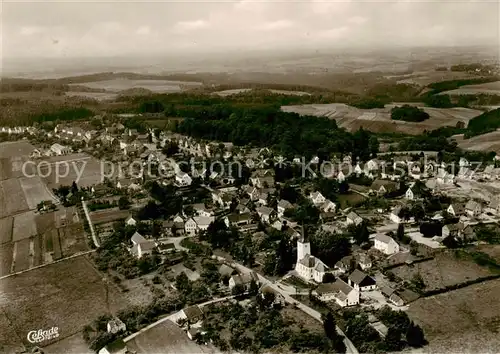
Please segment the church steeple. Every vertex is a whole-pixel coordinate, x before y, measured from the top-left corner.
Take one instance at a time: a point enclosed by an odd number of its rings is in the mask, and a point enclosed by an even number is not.
[[[305,229],[302,223],[301,231],[301,235],[297,241],[297,261],[299,261],[305,257],[307,255],[311,255],[310,244],[307,234],[305,233]]]

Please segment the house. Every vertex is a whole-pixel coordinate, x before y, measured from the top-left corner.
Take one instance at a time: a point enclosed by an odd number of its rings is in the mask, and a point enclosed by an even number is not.
[[[359,215],[352,211],[347,215],[346,220],[346,224],[349,225],[356,225],[356,226],[362,223],[363,221],[363,220]]]
[[[315,280],[318,284],[322,282],[324,276],[329,269],[321,260],[311,255],[310,246],[310,242],[302,230],[302,235],[297,241],[297,261],[295,269],[299,276],[307,281]]]
[[[367,162],[366,163],[364,167],[365,169],[365,171],[374,171],[379,169],[379,164],[378,160],[374,159],[372,159]]]
[[[219,267],[218,271],[221,276],[221,278],[227,277],[229,278],[232,276],[235,271],[233,268],[225,264],[223,264]]]
[[[374,248],[378,250],[387,255],[391,255],[399,252],[399,245],[394,239],[389,236],[380,233],[375,236],[374,241]]]
[[[401,223],[403,220],[403,207],[400,205],[398,205],[392,210],[389,216],[390,220],[395,223]]]
[[[160,254],[166,254],[172,252],[173,252],[176,250],[175,245],[174,243],[168,243],[160,242],[156,242],[156,246]]]
[[[321,300],[326,302],[334,300],[339,306],[344,307],[351,306],[359,304],[359,292],[339,278],[336,278],[335,282],[331,283],[327,283],[321,284],[315,289],[315,293],[319,298]]]
[[[120,189],[128,189],[134,182],[130,179],[123,178],[125,179],[119,179],[116,185],[117,188]]]
[[[322,203],[319,207],[320,211],[326,213],[330,213],[335,212],[336,208],[336,204],[333,202],[327,199],[326,200],[323,204]]]
[[[125,354],[129,352],[125,343],[122,339],[118,339],[108,344],[104,347],[99,350],[98,354]]]
[[[455,180],[455,176],[452,174],[448,173],[445,169],[439,167],[437,175],[436,180],[438,184],[453,184]]]
[[[344,171],[339,171],[337,175],[337,181],[340,183],[345,181],[346,177],[344,173],[342,172]]]
[[[72,149],[69,147],[61,145],[61,144],[56,143],[52,145],[51,144],[50,150],[56,155],[66,155],[70,153],[71,153]]]
[[[279,201],[277,207],[278,217],[280,217],[280,218],[284,216],[285,211],[293,209],[293,205],[288,201],[283,199]]]
[[[500,198],[496,197],[498,198],[493,198],[485,209],[485,211],[498,216],[500,215]]]
[[[201,231],[203,231],[207,230],[209,226],[215,219],[215,217],[211,216],[195,216],[191,218],[190,218],[186,221],[184,225],[186,233],[190,235],[194,235]]]
[[[235,213],[229,215],[224,218],[224,221],[227,227],[229,227],[233,226],[239,228],[245,225],[248,225],[252,223],[252,214],[250,213],[238,214],[233,214]]]
[[[214,211],[210,209],[207,209],[204,203],[197,203],[199,204],[194,204],[192,205],[193,209],[197,215],[201,216],[210,217],[215,215]]]
[[[250,209],[248,207],[241,203],[239,203],[236,207],[234,211],[235,212],[240,214],[249,213],[250,211]]]
[[[337,275],[347,273],[354,269],[355,269],[356,263],[356,259],[352,256],[345,256],[335,264],[334,276],[335,275]]]
[[[456,217],[457,217],[461,216],[465,214],[465,204],[461,203],[453,203],[447,208],[447,212],[452,215]]]
[[[193,324],[198,322],[203,319],[203,313],[201,309],[198,305],[195,305],[187,307],[182,310],[181,309],[182,315],[181,319],[182,318],[186,319],[189,324]]]
[[[453,237],[456,241],[469,242],[473,241],[477,239],[475,232],[472,227],[461,222],[457,223],[444,225],[442,229],[442,238]]]
[[[186,173],[182,171],[178,170],[175,176],[175,185],[177,185],[179,187],[183,187],[190,186],[192,182],[192,178]]]
[[[459,161],[459,166],[462,167],[468,167],[470,166],[470,162],[466,159],[463,157],[461,157]]]
[[[130,216],[125,220],[125,224],[128,226],[134,226],[138,223],[137,222],[132,216]]]
[[[309,197],[309,198],[315,206],[317,206],[321,205],[326,202],[326,198],[318,191],[314,192],[312,192]]]
[[[370,256],[369,256],[365,254],[359,254],[357,258],[357,262],[361,268],[363,270],[370,269],[372,266],[372,262]]]
[[[413,187],[409,187],[406,191],[405,194],[405,198],[409,200],[415,200],[421,197],[421,193],[419,189]]]
[[[336,217],[336,214],[333,212],[321,212],[319,217],[321,222],[324,223],[326,223],[334,221]]]
[[[142,235],[137,232],[135,232],[131,238],[131,241],[133,245],[129,250],[132,254],[138,258],[142,258],[142,256],[151,254],[153,250],[156,246],[154,241],[145,239]]]
[[[369,193],[373,193],[379,195],[385,195],[385,194],[397,191],[399,188],[399,183],[392,181],[388,180],[376,179],[372,184],[370,187]]]
[[[286,305],[286,301],[283,295],[270,286],[271,285],[265,284],[267,285],[263,285],[259,290],[260,295],[261,293],[262,298],[264,298],[266,294],[270,293],[274,295],[274,298],[273,305],[285,306]]]
[[[125,332],[126,330],[126,326],[124,322],[119,319],[120,318],[115,317],[114,319],[110,320],[107,324],[107,332],[110,333],[115,334],[119,332]]]
[[[264,206],[256,208],[256,211],[260,218],[262,222],[267,223],[271,223],[275,218],[277,213],[276,212],[276,211],[268,207]]]
[[[348,284],[354,288],[356,290],[361,292],[366,291],[374,290],[376,287],[376,281],[372,278],[361,271],[357,269],[356,269],[349,275],[348,280]]]
[[[466,213],[470,216],[476,216],[480,214],[481,214],[482,209],[481,204],[473,200],[469,200],[466,205],[465,208]]]
[[[250,286],[251,282],[254,281],[258,286],[259,282],[259,279],[257,273],[256,273],[252,271],[252,272],[241,274],[231,276],[230,280],[229,281],[229,289],[233,290],[232,289],[236,286],[239,285],[243,286],[247,291]]]

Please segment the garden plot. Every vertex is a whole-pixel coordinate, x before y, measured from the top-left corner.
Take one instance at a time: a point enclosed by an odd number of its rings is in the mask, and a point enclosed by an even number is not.
[[[34,236],[38,234],[36,226],[35,217],[35,211],[28,211],[27,212],[19,214],[14,217],[12,238],[14,242]]]
[[[15,179],[7,179],[9,180],[0,181],[0,218],[7,217],[28,210],[29,208],[25,198],[24,193],[20,185],[19,180]]]
[[[33,177],[23,177],[19,178],[20,185],[24,193],[26,201],[30,210],[36,209],[38,204],[43,201],[51,201],[55,203],[58,201],[51,192],[50,192],[45,184],[39,176]]]
[[[0,219],[0,245],[6,243],[11,242],[12,240],[13,222],[13,218],[11,217],[5,217],[7,218]]]

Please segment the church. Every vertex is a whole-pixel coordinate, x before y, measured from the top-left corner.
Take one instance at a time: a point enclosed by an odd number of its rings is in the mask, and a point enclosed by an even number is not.
[[[329,268],[319,259],[311,255],[310,243],[304,231],[304,228],[302,228],[302,234],[299,238],[297,242],[297,261],[296,265],[295,270],[301,278],[307,281],[314,281],[320,283],[323,281],[323,276],[327,273]]]

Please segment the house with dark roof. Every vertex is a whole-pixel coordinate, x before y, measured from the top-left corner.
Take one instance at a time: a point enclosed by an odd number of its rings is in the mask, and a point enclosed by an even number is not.
[[[98,354],[126,354],[128,351],[126,343],[122,339],[118,339],[108,344],[104,347],[99,350]]]
[[[394,192],[398,190],[399,188],[399,183],[391,180],[375,179],[377,180],[373,181],[371,186],[370,187],[369,193],[373,193],[379,195],[384,195],[387,193]]]
[[[362,223],[363,221],[363,220],[359,215],[352,211],[347,215],[346,220],[346,224],[349,225],[356,225],[356,226]]]
[[[339,278],[336,278],[335,282],[331,283],[322,283],[315,289],[314,293],[318,296],[320,300],[327,302],[328,301],[335,301],[338,305],[342,307],[351,306],[359,304],[359,291],[356,290],[351,286],[343,281]]]
[[[234,287],[238,285],[242,285],[246,289],[248,289],[252,281],[255,281],[257,285],[258,283],[259,285],[259,279],[257,273],[256,273],[252,271],[252,272],[235,275],[231,276],[230,280],[229,281],[229,289],[233,289]]]
[[[197,323],[198,321],[202,320],[203,316],[203,313],[199,306],[195,305],[188,307],[181,310],[182,313],[184,318],[191,324]]]
[[[376,283],[375,279],[374,279],[363,272],[357,269],[356,269],[349,275],[348,280],[348,284],[354,288],[354,289],[359,291],[361,292],[365,291],[374,290],[376,287]]]
[[[452,215],[457,217],[465,214],[465,204],[461,203],[453,203],[447,208],[447,212]]]

